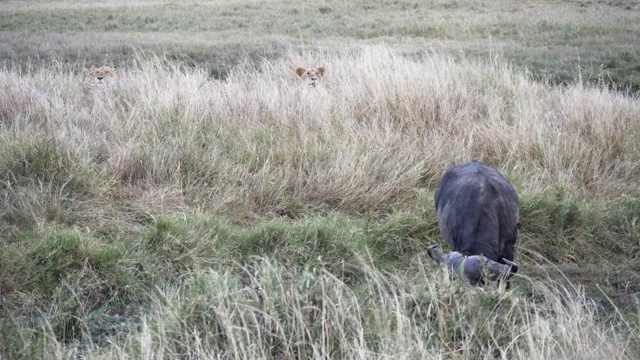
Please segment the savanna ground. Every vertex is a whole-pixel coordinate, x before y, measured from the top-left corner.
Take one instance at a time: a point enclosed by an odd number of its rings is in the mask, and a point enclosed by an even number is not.
[[[0,199],[0,358],[408,358],[635,359],[640,356],[640,101],[636,95],[640,82],[640,6],[634,1],[355,1],[351,2],[229,1],[195,2],[125,1],[0,2]],[[426,246],[442,241],[436,224],[432,193],[445,168],[475,157],[501,170],[519,192],[521,207],[516,261],[522,266],[510,289],[476,288],[450,278],[426,257]],[[90,64],[118,65],[124,70],[104,88],[85,89]],[[295,66],[326,65],[327,74],[320,89],[308,89],[296,79]]]

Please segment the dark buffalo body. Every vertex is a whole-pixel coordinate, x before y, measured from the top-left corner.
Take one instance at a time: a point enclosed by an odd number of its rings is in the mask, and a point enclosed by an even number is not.
[[[435,203],[439,228],[446,242],[456,251],[466,255],[482,255],[496,262],[503,263],[502,258],[513,261],[515,244],[517,235],[517,225],[519,213],[519,202],[515,189],[497,170],[478,161],[473,160],[467,163],[456,166],[446,171],[441,180],[435,195]]]

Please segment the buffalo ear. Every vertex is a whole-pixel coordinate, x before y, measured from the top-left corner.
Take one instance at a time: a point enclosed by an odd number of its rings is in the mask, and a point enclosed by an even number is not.
[[[325,67],[324,66],[320,66],[322,67],[317,68],[317,72],[320,76],[324,76],[323,75],[325,71]]]
[[[302,77],[303,75],[306,71],[306,69],[301,67],[299,67],[296,70],[296,74],[297,72],[298,76]]]

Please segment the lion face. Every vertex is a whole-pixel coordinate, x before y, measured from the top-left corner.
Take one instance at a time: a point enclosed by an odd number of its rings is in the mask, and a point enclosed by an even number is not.
[[[116,75],[119,71],[119,69],[110,67],[111,66],[105,66],[97,67],[93,64],[90,69],[90,73],[95,79],[95,85],[101,86],[105,85],[105,79],[108,77],[112,77]]]
[[[308,82],[308,86],[314,87],[318,84],[323,75],[325,71],[324,65],[317,68],[311,68],[307,69],[299,67],[295,70],[299,77]]]

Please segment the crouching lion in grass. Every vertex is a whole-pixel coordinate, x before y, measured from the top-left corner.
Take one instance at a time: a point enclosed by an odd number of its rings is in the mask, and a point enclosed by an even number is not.
[[[93,64],[90,68],[90,73],[93,79],[92,81],[84,84],[85,88],[89,90],[92,90],[98,87],[106,86],[107,80],[114,77],[120,73],[120,69],[107,66],[102,66],[98,67]]]
[[[321,66],[317,68],[312,68],[306,69],[302,67],[297,67],[296,72],[301,79],[308,82],[309,87],[316,87],[319,83],[321,79],[325,72],[325,66]]]
[[[101,88],[107,85],[107,80],[113,78],[120,73],[120,69],[108,66],[99,66],[92,65],[89,70],[92,78],[91,80],[84,83],[82,85],[85,91],[92,92],[97,88]]]

